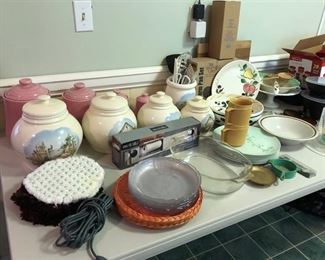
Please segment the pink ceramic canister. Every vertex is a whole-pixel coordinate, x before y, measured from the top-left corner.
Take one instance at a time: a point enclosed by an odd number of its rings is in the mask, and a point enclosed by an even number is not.
[[[66,90],[63,94],[63,99],[67,106],[69,113],[73,115],[79,122],[81,122],[84,114],[86,112],[90,105],[91,100],[95,95],[95,91],[86,87],[86,85],[82,82],[79,82],[75,83],[73,88]]]
[[[35,83],[34,84],[30,78],[24,78],[19,80],[19,84],[12,87],[6,91],[3,96],[4,103],[5,117],[5,132],[7,137],[10,137],[12,129],[17,121],[21,118],[22,114],[22,109],[23,105],[29,101],[36,99],[39,95],[49,95],[49,90],[39,84]]]
[[[148,103],[149,99],[149,94],[147,93],[145,93],[141,95],[136,98],[135,114],[137,115],[137,114],[139,110],[144,104]]]

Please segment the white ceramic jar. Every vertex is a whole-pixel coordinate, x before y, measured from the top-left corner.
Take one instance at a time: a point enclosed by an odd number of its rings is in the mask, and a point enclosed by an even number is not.
[[[167,95],[162,91],[158,91],[157,93],[149,97],[149,102],[143,105],[138,112],[137,116],[138,120],[139,126],[143,127],[145,126],[158,124],[178,119],[181,117],[181,114],[177,107],[174,105],[171,97]]]
[[[25,104],[22,109],[23,113],[21,119],[19,119],[13,128],[11,135],[11,143],[14,149],[22,154],[34,164],[39,165],[46,161],[58,158],[64,158],[72,155],[76,153],[82,141],[83,134],[82,129],[79,123],[68,111],[64,102],[60,100],[52,98],[48,95],[41,95],[35,100],[30,101]]]
[[[187,84],[179,84],[172,81],[172,76],[170,76],[166,81],[167,85],[165,91],[167,96],[168,95],[173,98],[173,103],[180,109],[185,106],[187,100],[191,99],[192,98],[196,95],[196,89],[197,83],[195,80],[193,83]]]
[[[188,117],[193,117],[197,119],[197,120],[201,122],[201,133],[205,133],[209,132],[212,128],[214,124],[215,118],[214,114],[207,101],[202,98],[204,97],[200,96],[195,96],[194,98],[188,101],[187,102],[186,106],[181,110],[181,113],[183,118]]]
[[[113,92],[106,92],[105,94],[94,97],[89,108],[83,117],[82,124],[85,136],[94,150],[103,153],[111,153],[111,144],[110,142],[113,135],[123,132],[135,129],[137,126],[137,121],[135,116],[129,107],[126,99]]]

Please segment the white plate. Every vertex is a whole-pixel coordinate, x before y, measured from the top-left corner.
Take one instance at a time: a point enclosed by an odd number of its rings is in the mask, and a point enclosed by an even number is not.
[[[247,135],[245,144],[239,147],[232,147],[237,150],[243,154],[249,159],[250,159],[253,164],[264,164],[268,162],[268,160],[278,158],[281,146],[280,141],[275,137],[265,133],[260,128],[256,127],[250,126]],[[214,138],[220,140],[221,136],[221,131],[225,126],[220,126],[214,130],[213,135]]]
[[[235,60],[225,65],[216,75],[213,81],[211,89],[212,95],[217,93],[229,93],[246,96],[250,97],[255,99],[258,94],[260,88],[261,78],[258,71],[254,65],[247,61],[243,60]]]

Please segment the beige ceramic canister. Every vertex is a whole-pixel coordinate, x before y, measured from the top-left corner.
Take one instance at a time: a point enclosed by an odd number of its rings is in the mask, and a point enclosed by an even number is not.
[[[84,116],[82,121],[82,125],[86,139],[87,139],[94,150],[103,153],[111,153],[111,146],[110,142],[113,135],[123,132],[135,129],[137,126],[137,121],[135,116],[129,107],[127,100],[123,97],[117,95],[113,92],[107,92],[102,95],[98,95],[92,99],[91,104]]]
[[[214,114],[207,101],[202,98],[204,97],[200,96],[195,96],[195,97],[188,101],[187,101],[186,105],[181,111],[182,116],[183,118],[188,117],[193,117],[199,121],[201,122],[201,133],[205,134],[209,132],[212,128],[214,124],[215,118]]]
[[[149,98],[149,102],[143,105],[138,112],[137,116],[138,120],[139,126],[143,127],[146,126],[160,124],[169,121],[175,120],[180,118],[181,114],[177,107],[173,103],[173,101],[171,97],[167,95],[162,91],[158,91],[157,93],[150,96]]]
[[[59,158],[64,158],[72,155],[76,153],[82,141],[83,134],[81,126],[77,120],[70,114],[68,112],[66,105],[63,101],[53,98],[48,95],[41,95],[36,98],[38,99],[27,102],[22,109],[23,113],[21,119],[19,119],[13,128],[11,136],[11,143],[14,149],[22,154],[34,164],[39,165],[47,161]]]

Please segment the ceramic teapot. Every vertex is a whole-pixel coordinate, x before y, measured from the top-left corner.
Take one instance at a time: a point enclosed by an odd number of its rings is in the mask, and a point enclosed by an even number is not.
[[[181,114],[177,107],[173,103],[172,98],[161,91],[158,91],[157,93],[149,97],[149,102],[143,105],[140,109],[137,114],[139,126],[143,127],[145,126],[158,124],[178,119],[181,117]]]
[[[113,92],[107,92],[103,95],[99,95],[92,99],[91,104],[84,116],[82,121],[82,125],[85,136],[94,150],[103,153],[111,153],[111,145],[110,143],[112,136],[118,133],[132,130],[137,127],[137,121],[135,116],[129,107],[126,99]]]
[[[82,129],[78,121],[67,111],[66,104],[60,100],[52,98],[47,95],[41,95],[35,100],[27,102],[22,108],[23,112],[21,119],[19,119],[12,130],[11,141],[13,148],[22,154],[34,164],[39,165],[47,161],[59,158],[64,158],[72,155],[76,153],[82,141],[83,134]]]

